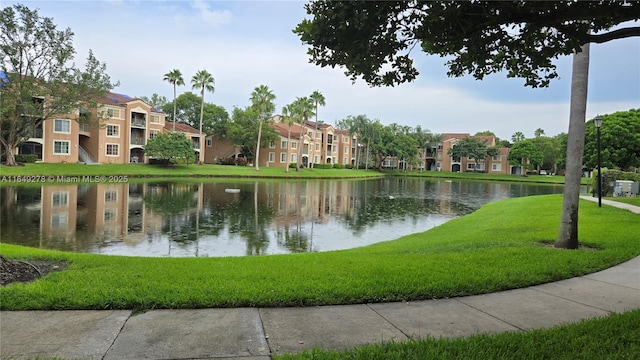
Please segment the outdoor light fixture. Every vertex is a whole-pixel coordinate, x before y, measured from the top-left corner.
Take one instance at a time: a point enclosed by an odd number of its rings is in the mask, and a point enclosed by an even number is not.
[[[598,114],[594,119],[594,123],[597,130],[597,153],[598,173],[598,177],[597,181],[598,181],[597,187],[598,195],[598,206],[601,207],[602,203],[602,185],[601,162],[601,134],[600,130],[602,122],[602,117]]]

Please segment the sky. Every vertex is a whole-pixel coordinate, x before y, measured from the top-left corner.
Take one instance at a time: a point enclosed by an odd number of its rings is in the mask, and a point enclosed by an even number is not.
[[[177,88],[178,95],[191,90],[190,79],[199,69],[207,70],[215,79],[215,92],[205,94],[205,101],[223,106],[230,114],[234,106],[246,107],[254,87],[265,84],[276,94],[276,113],[299,97],[308,96],[317,89],[326,97],[326,106],[319,108],[318,119],[332,125],[350,115],[365,115],[386,125],[393,123],[430,130],[434,133],[472,133],[489,130],[502,139],[510,139],[516,131],[533,138],[535,129],[542,128],[548,137],[568,132],[571,70],[571,56],[556,59],[560,79],[552,81],[550,88],[536,89],[524,87],[524,79],[508,79],[504,74],[493,74],[478,82],[471,77],[448,78],[444,59],[414,50],[412,54],[420,75],[416,81],[393,87],[372,88],[360,79],[353,84],[341,68],[323,68],[309,63],[307,48],[291,30],[307,16],[302,1],[105,1],[27,1],[17,2],[0,0],[1,8],[19,3],[38,10],[41,16],[53,18],[59,29],[70,28],[75,34],[76,63],[81,67],[91,49],[98,60],[105,62],[111,79],[120,83],[113,91],[135,97],[157,94],[173,101],[173,86],[162,77],[173,69],[181,70],[186,85]],[[640,107],[640,37],[591,45],[587,118]]]

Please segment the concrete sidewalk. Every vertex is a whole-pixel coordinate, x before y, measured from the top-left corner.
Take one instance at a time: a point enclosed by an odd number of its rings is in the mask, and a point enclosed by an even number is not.
[[[605,199],[601,199],[602,204],[605,205],[611,206],[623,209],[630,211],[636,214],[640,214],[640,207],[638,206],[633,205],[625,203],[609,200]],[[598,199],[597,197],[587,196],[582,196],[579,198],[586,200],[598,203]]]
[[[0,311],[0,357],[18,359],[41,357],[56,357],[66,359],[224,359],[267,360],[273,354],[297,352],[314,347],[337,349],[390,340],[403,341],[428,335],[436,337],[458,337],[476,334],[547,328],[584,319],[640,308],[640,257],[600,272],[577,278],[526,288],[470,297],[398,303],[292,308],[250,308],[182,310],[154,310],[139,314],[126,311]]]

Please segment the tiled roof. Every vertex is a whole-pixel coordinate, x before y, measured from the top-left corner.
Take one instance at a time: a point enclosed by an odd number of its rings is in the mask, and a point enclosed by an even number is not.
[[[186,133],[199,135],[199,130],[194,128],[191,126],[185,123],[177,122],[175,125],[176,131]],[[172,122],[166,121],[164,127],[167,130],[173,130],[173,124]]]

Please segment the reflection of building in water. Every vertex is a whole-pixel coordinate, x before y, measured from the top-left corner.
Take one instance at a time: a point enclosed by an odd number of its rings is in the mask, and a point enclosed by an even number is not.
[[[145,208],[144,195],[148,188],[148,184],[133,184],[124,183],[118,184],[68,185],[51,185],[43,186],[37,191],[39,196],[33,196],[34,189],[15,189],[15,204],[3,204],[4,211],[19,204],[23,206],[21,212],[30,212],[26,219],[15,219],[14,229],[3,227],[3,231],[8,230],[13,238],[18,236],[20,227],[34,227],[29,222],[38,221],[39,247],[78,251],[85,251],[105,246],[113,242],[122,242],[132,245],[140,243],[152,234],[161,232],[162,226],[162,217],[148,212]],[[18,199],[26,197],[20,195],[21,191],[27,193],[29,199]],[[37,246],[31,240],[24,245]],[[30,231],[25,235],[33,237],[34,233]]]
[[[352,214],[356,205],[359,201],[359,197],[352,191],[354,182],[346,181],[332,181],[328,182],[318,181],[295,183],[288,182],[264,184],[266,188],[259,195],[259,201],[265,203],[276,211],[275,225],[279,228],[283,226],[308,222],[321,223],[327,223],[331,216],[344,216]]]
[[[78,214],[76,205],[78,192],[76,185],[57,185],[53,186],[42,186],[41,205],[40,227],[43,240],[48,240],[70,242],[75,241],[76,235],[76,223]]]

